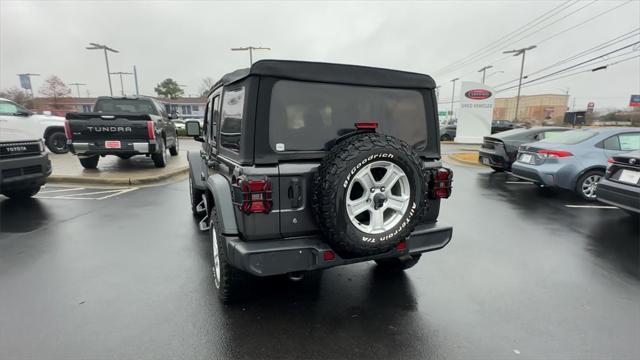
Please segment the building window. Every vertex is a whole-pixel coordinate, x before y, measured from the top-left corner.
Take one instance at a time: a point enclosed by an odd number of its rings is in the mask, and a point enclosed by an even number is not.
[[[192,105],[192,110],[195,112],[199,112],[199,106],[197,105]]]
[[[82,111],[85,112],[91,112],[92,110],[92,105],[82,105]]]
[[[171,113],[171,105],[169,104],[164,104],[166,112],[169,113]]]
[[[181,111],[183,115],[191,115],[191,106],[189,105],[182,105],[181,107]]]

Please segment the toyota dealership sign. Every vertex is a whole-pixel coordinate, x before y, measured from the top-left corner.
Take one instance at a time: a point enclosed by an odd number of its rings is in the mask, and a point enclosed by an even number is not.
[[[495,99],[493,89],[483,84],[475,82],[462,82],[460,101],[460,109],[458,115],[457,130],[455,141],[462,143],[482,143],[482,138],[491,133],[491,126]]]

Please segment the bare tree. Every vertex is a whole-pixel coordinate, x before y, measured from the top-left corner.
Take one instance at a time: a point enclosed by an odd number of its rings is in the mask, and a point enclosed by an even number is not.
[[[213,86],[216,82],[213,78],[209,77],[207,77],[202,80],[201,85],[199,90],[200,94],[202,97],[206,97]]]
[[[44,83],[39,90],[39,93],[43,95],[48,97],[53,98],[53,104],[54,108],[58,109],[58,103],[57,99],[60,97],[66,97],[70,95],[71,91],[66,85],[59,77],[53,75],[46,79]]]
[[[0,98],[5,98],[11,100],[20,105],[26,108],[33,108],[33,99],[31,95],[26,91],[17,87],[13,87],[0,92]]]

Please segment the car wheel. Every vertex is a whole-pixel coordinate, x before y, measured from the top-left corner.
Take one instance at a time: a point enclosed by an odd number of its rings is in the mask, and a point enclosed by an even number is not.
[[[193,181],[192,176],[190,170],[189,181],[189,188],[191,207],[192,212],[194,216],[200,215],[198,211],[197,210],[197,206],[202,200],[202,195],[205,193],[201,190],[196,189],[193,185]]]
[[[588,201],[596,201],[596,193],[597,183],[601,180],[604,175],[604,172],[597,170],[593,170],[587,172],[580,177],[577,182],[576,191],[582,198]]]
[[[79,158],[79,160],[82,166],[87,169],[94,169],[97,167],[99,160],[99,156],[95,155],[97,156],[83,157],[85,158]]]
[[[421,254],[416,254],[412,255],[406,255],[401,257],[380,259],[376,260],[375,261],[379,269],[388,272],[398,272],[403,271],[412,267],[416,265],[421,258]]]
[[[441,141],[450,141],[452,140],[450,135],[446,134],[441,136]]]
[[[166,166],[167,161],[166,154],[166,150],[165,146],[164,139],[161,138],[157,140],[157,144],[159,151],[155,153],[152,154],[151,157],[154,163],[155,167],[160,168],[162,168]]]
[[[64,132],[52,132],[46,140],[46,145],[50,151],[56,154],[63,154],[69,151],[67,144],[67,139]]]
[[[406,239],[415,227],[427,204],[426,189],[419,159],[407,144],[391,136],[373,133],[367,133],[353,136],[342,141],[323,159],[314,180],[313,199],[314,212],[328,244],[345,259],[382,253],[391,249],[402,240]]]
[[[212,243],[212,267],[214,278],[214,284],[217,290],[218,296],[221,301],[228,303],[241,300],[247,296],[250,279],[250,275],[240,270],[235,268],[229,264],[227,254],[226,239],[221,230],[217,216],[216,209],[212,208],[209,215],[210,235]]]
[[[6,190],[3,191],[2,194],[14,200],[25,200],[33,196],[38,193],[41,187],[40,185],[37,186]]]
[[[179,153],[179,141],[177,137],[176,136],[174,146],[170,147],[169,150],[171,156],[177,156]]]

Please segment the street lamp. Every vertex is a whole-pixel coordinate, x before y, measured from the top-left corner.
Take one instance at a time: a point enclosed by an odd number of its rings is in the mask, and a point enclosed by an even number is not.
[[[78,97],[81,97],[80,92],[80,86],[84,86],[88,84],[80,83],[71,83],[68,85],[75,86],[76,86],[77,93]]]
[[[110,91],[110,95],[113,96],[112,84],[111,81],[109,65],[107,52],[109,51],[111,52],[118,53],[120,52],[116,50],[105,45],[103,45],[95,43],[88,43],[92,46],[86,48],[86,49],[93,50],[103,50],[104,52],[107,71],[109,87]]]
[[[517,121],[518,117],[519,104],[520,98],[521,88],[523,75],[523,71],[526,51],[532,50],[538,46],[534,45],[524,48],[511,50],[507,51],[503,51],[504,54],[508,54],[512,53],[516,56],[522,55],[521,68],[519,80],[518,87],[515,112],[514,121]]]
[[[485,66],[479,70],[478,71],[478,72],[482,72],[482,83],[483,85],[485,83],[485,79],[486,71],[487,70],[494,67],[491,65],[487,65],[489,66]]]
[[[459,78],[455,78],[450,81],[453,83],[452,97],[451,100],[451,111],[450,122],[453,118],[453,113],[454,115],[453,107],[455,92],[455,82],[460,79]]]
[[[109,74],[114,75],[119,75],[120,77],[121,88],[121,92],[122,96],[125,96],[123,85],[123,79],[122,75],[133,75],[133,73],[129,72],[114,72]]]
[[[249,51],[250,59],[250,66],[251,66],[253,62],[253,58],[252,54],[253,50],[271,50],[271,48],[265,47],[259,47],[249,46],[247,47],[231,48],[231,51]]]

